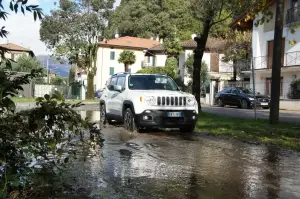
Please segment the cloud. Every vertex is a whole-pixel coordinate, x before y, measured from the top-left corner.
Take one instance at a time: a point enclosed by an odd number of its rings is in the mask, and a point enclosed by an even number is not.
[[[41,41],[40,40],[39,30],[40,28],[40,21],[34,21],[33,17],[31,13],[27,13],[24,17],[24,15],[20,13],[18,14],[13,14],[9,15],[7,20],[3,23],[7,31],[9,31],[9,35],[5,38],[1,38],[1,43],[6,43],[8,40],[8,42],[17,44],[29,49],[33,50],[36,55],[46,54],[50,54],[47,52],[45,44]]]

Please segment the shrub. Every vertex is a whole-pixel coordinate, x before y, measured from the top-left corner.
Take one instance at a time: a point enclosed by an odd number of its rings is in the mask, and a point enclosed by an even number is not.
[[[290,86],[290,90],[288,94],[288,98],[293,99],[300,99],[300,79],[296,80],[295,80],[291,82]]]

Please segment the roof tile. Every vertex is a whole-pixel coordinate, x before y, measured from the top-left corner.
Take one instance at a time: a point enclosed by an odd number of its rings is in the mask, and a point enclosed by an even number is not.
[[[122,37],[109,40],[105,41],[99,42],[100,46],[119,46],[137,48],[148,49],[160,44],[159,42],[154,40],[143,38],[139,38],[135,37],[125,36],[126,37]]]

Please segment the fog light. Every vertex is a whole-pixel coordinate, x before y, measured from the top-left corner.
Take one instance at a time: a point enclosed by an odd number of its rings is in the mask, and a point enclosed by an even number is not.
[[[151,112],[150,110],[148,110],[144,112],[148,113],[152,113]]]
[[[194,121],[196,117],[194,116],[192,118]]]
[[[148,116],[143,116],[144,121],[145,120],[148,120]]]

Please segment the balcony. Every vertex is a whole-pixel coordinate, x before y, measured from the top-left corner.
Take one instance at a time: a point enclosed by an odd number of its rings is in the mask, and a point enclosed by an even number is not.
[[[286,20],[286,24],[289,25],[291,25],[292,24],[300,21],[300,7],[293,7],[295,8],[291,8],[287,10]]]
[[[283,61],[282,67],[287,67],[300,66],[300,51],[294,51],[296,52],[291,52],[285,53],[282,61]],[[254,67],[256,69],[271,69],[272,67],[272,57],[264,56],[260,56],[262,57],[255,57],[253,61]]]

